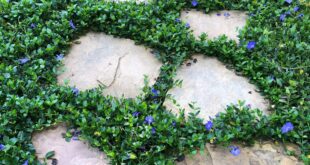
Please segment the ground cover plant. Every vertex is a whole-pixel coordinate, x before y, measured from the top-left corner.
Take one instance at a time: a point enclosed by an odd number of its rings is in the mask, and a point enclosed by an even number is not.
[[[256,139],[271,139],[281,142],[291,142],[299,145],[303,152],[298,157],[307,164],[309,160],[310,115],[309,110],[310,101],[309,72],[310,60],[309,33],[309,2],[302,0],[233,0],[201,0],[193,1],[157,0],[152,3],[140,4],[131,3],[119,4],[100,1],[84,0],[49,1],[27,0],[16,1],[0,0],[0,164],[39,164],[31,140],[32,133],[62,122],[81,130],[80,139],[84,139],[107,154],[113,164],[172,164],[188,153],[196,153],[207,142],[223,144],[238,140],[250,144]],[[153,49],[153,53],[163,62],[160,75],[153,87],[145,87],[140,97],[133,99],[102,97],[100,89],[89,90],[84,92],[72,87],[63,87],[56,85],[57,69],[74,40],[89,31],[95,31],[135,40],[137,44],[142,44]],[[227,107],[226,113],[222,113],[205,124],[193,114],[185,121],[184,114],[177,117],[173,115],[162,106],[168,90],[176,84],[174,78],[177,68],[194,53],[201,53],[207,56],[215,56],[257,85],[261,91],[271,102],[271,115],[263,116],[259,110],[254,110],[242,103]],[[190,25],[180,21],[179,16],[180,10],[192,8],[206,12],[224,9],[235,9],[248,11],[249,18],[245,27],[240,33],[240,44],[228,39],[224,36],[214,40],[207,40],[206,35],[202,35],[200,40],[196,40],[189,29]],[[231,154],[238,155],[238,148],[232,147]],[[67,138],[74,136],[68,133]]]

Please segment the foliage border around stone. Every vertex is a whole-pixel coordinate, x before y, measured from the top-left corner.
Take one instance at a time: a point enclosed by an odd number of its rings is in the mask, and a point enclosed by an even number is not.
[[[302,0],[209,0],[188,1],[182,0],[157,0],[153,2],[137,4],[133,2],[118,3],[88,0],[42,1],[34,0],[0,0],[0,164],[39,164],[31,140],[32,133],[62,122],[81,130],[80,139],[84,139],[107,154],[113,164],[173,164],[185,154],[192,153],[202,150],[206,142],[228,145],[232,141],[239,141],[251,145],[255,139],[270,139],[281,142],[291,142],[299,145],[302,150],[300,157],[305,163],[309,163],[309,136],[310,132],[309,95],[309,68],[310,64],[309,51],[309,2]],[[56,85],[57,69],[61,65],[61,59],[68,51],[74,40],[89,31],[103,32],[117,37],[128,38],[153,49],[153,54],[163,62],[160,75],[153,87],[145,87],[140,97],[133,99],[102,97],[100,88],[81,92],[74,88]],[[184,115],[174,116],[162,106],[168,90],[179,82],[174,80],[177,67],[197,52],[210,56],[215,56],[241,74],[250,79],[271,102],[271,115],[265,116],[258,110],[254,110],[243,104],[228,106],[226,112],[220,114],[206,124],[193,113],[185,120]],[[250,15],[245,28],[240,31],[240,44],[223,36],[213,40],[207,40],[206,35],[201,35],[199,40],[195,39],[185,22],[179,21],[180,11],[188,8],[193,8],[206,12],[221,10],[245,10]],[[66,138],[74,136],[68,132]]]

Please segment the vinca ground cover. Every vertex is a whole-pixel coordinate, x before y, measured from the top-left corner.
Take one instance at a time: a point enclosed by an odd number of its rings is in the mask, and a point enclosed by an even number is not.
[[[0,164],[40,164],[35,155],[35,150],[31,142],[31,136],[35,132],[63,122],[81,130],[78,136],[107,154],[112,164],[173,164],[185,154],[195,153],[207,143],[229,146],[229,142],[236,141],[253,144],[254,140],[266,139],[286,143],[296,143],[302,151],[299,157],[305,164],[309,163],[309,150],[310,120],[309,107],[310,103],[309,70],[310,63],[309,30],[309,2],[302,0],[233,0],[209,0],[186,1],[182,0],[158,0],[153,2],[137,4],[133,2],[119,3],[86,0],[48,1],[25,0],[17,1],[0,0],[0,142]],[[137,43],[151,48],[156,57],[164,64],[154,86],[145,86],[141,95],[134,99],[117,98],[102,95],[102,87],[81,92],[77,88],[57,85],[57,68],[62,65],[62,58],[67,54],[73,40],[90,31],[101,32],[119,37],[132,39]],[[163,105],[168,90],[180,83],[174,79],[177,70],[183,62],[196,53],[216,57],[255,84],[270,102],[270,115],[266,116],[259,111],[243,104],[227,106],[225,113],[221,113],[205,123],[193,113],[187,118],[182,115],[176,116],[169,112]],[[210,41],[204,33],[197,40],[190,30],[190,24],[179,19],[181,11],[188,8],[196,9],[207,13],[218,10],[240,10],[247,11],[249,16],[245,27],[240,31],[238,43],[223,36]],[[238,156],[240,149],[235,146],[230,146],[231,154]],[[78,135],[67,132],[66,138],[71,138]],[[49,153],[48,158],[54,153]]]

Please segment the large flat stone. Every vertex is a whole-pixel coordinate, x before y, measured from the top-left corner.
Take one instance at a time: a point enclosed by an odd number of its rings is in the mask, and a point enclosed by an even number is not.
[[[62,134],[66,132],[66,127],[63,125],[59,125],[59,126],[40,132],[33,134],[32,141],[35,148],[37,157],[43,162],[46,153],[50,151],[55,151],[55,155],[53,158],[57,159],[57,165],[108,165],[109,163],[105,154],[101,152],[97,149],[92,148],[85,142],[77,140],[72,140],[68,142],[63,138]],[[51,160],[48,160],[48,164],[51,164]]]
[[[201,107],[200,114],[197,116],[203,118],[206,122],[210,117],[214,117],[217,113],[225,111],[225,107],[231,103],[236,104],[240,100],[245,100],[247,104],[251,104],[251,108],[259,108],[267,115],[268,103],[257,91],[255,86],[249,83],[246,78],[236,75],[233,71],[229,70],[219,61],[215,58],[208,57],[201,55],[195,55],[192,57],[198,61],[196,63],[192,62],[190,66],[183,65],[177,72],[176,80],[177,79],[183,80],[182,87],[176,87],[167,92],[172,95],[176,100],[180,104],[181,108],[185,108],[185,114],[187,114],[194,111],[189,107],[188,103],[192,102],[196,102],[196,106]],[[164,104],[167,108],[172,110],[175,113],[179,113],[179,107],[173,104],[171,100],[166,100]]]
[[[150,81],[150,85],[152,85],[159,74],[161,64],[150,51],[150,50],[142,46],[135,45],[134,41],[127,39],[114,38],[113,36],[102,34],[104,33],[89,33],[78,40],[82,43],[80,44],[75,44],[71,49],[68,55],[64,59],[65,72],[58,76],[58,83],[64,85],[65,80],[69,80],[69,86],[75,86],[81,90],[91,89],[100,85],[98,84],[103,84],[108,87],[104,91],[104,95],[110,95],[118,97],[123,95],[126,97],[135,97],[140,94],[141,90],[144,85],[144,75],[148,76]]]
[[[207,150],[206,154],[198,154],[192,157],[186,156],[185,160],[176,164],[179,165],[303,165],[296,157],[290,156],[285,155],[285,151],[283,146],[275,144],[271,142],[265,142],[261,144],[257,143],[252,147],[243,147],[239,146],[241,153],[237,156],[232,155],[229,148],[219,147],[215,147],[208,144],[206,146],[206,150]]]
[[[212,39],[221,35],[225,35],[229,38],[237,41],[238,39],[237,34],[238,36],[238,30],[236,29],[240,29],[245,26],[247,17],[246,13],[241,11],[229,10],[231,11],[225,10],[221,11],[213,12],[206,14],[200,11],[191,10],[189,11],[182,11],[181,14],[181,20],[190,24],[191,29],[193,30],[193,34],[197,37],[201,35],[203,32],[207,33],[209,38]],[[229,16],[224,16],[224,13],[229,13]]]

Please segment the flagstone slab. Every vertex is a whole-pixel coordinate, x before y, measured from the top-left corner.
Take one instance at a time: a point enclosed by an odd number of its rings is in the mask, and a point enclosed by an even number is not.
[[[170,99],[166,99],[164,105],[174,113],[179,114],[179,108],[185,108],[185,115],[195,111],[190,108],[189,103],[194,102],[197,107],[201,108],[198,117],[203,118],[206,122],[211,117],[215,117],[216,114],[220,112],[224,112],[227,105],[233,104],[237,104],[239,100],[245,100],[246,104],[250,104],[252,108],[258,108],[264,112],[262,113],[268,114],[268,101],[264,99],[264,97],[257,92],[257,88],[245,78],[237,75],[232,71],[227,69],[220,61],[213,57],[208,57],[201,55],[194,55],[193,58],[195,60],[186,62],[186,65],[182,65],[177,72],[176,79],[182,80],[182,87],[176,87],[168,91],[168,94],[171,94],[180,106],[175,105]],[[191,66],[187,64],[191,62]]]
[[[236,156],[232,155],[229,148],[222,147],[218,146],[218,147],[208,144],[206,146],[206,150],[205,154],[199,154],[192,156],[186,156],[185,160],[181,162],[177,162],[177,165],[303,165],[296,157],[286,155],[284,147],[280,145],[277,145],[271,142],[265,142],[263,143],[257,143],[251,147],[246,147],[238,146],[240,150],[240,154]]]
[[[72,140],[68,142],[64,139],[62,134],[66,133],[66,127],[63,125],[59,125],[59,126],[45,130],[44,131],[35,133],[32,138],[32,142],[36,150],[36,154],[39,160],[43,162],[46,153],[50,151],[55,151],[55,155],[53,158],[57,159],[57,165],[108,165],[109,163],[107,157],[104,153],[99,151],[98,149],[92,148],[85,142],[78,140]],[[52,164],[52,160],[47,160],[48,164]]]
[[[193,31],[193,33],[196,37],[200,36],[203,32],[207,33],[209,39],[212,39],[217,37],[221,35],[225,35],[229,38],[238,41],[238,29],[240,29],[244,27],[245,26],[247,17],[246,12],[233,10],[226,10],[211,12],[207,14],[201,11],[191,10],[187,11],[182,11],[181,14],[181,20],[185,22],[189,23],[190,27]]]
[[[64,59],[64,72],[58,76],[58,83],[64,85],[67,80],[70,86],[75,86],[81,90],[91,89],[99,86],[100,85],[106,86],[103,95],[110,95],[118,97],[124,96],[129,98],[133,98],[139,95],[144,85],[144,75],[148,76],[151,85],[155,83],[155,79],[159,75],[161,64],[150,51],[151,50],[142,46],[135,45],[134,41],[128,39],[114,38],[113,36],[102,33],[95,33],[91,32],[79,39],[80,43],[73,45],[68,55]]]

